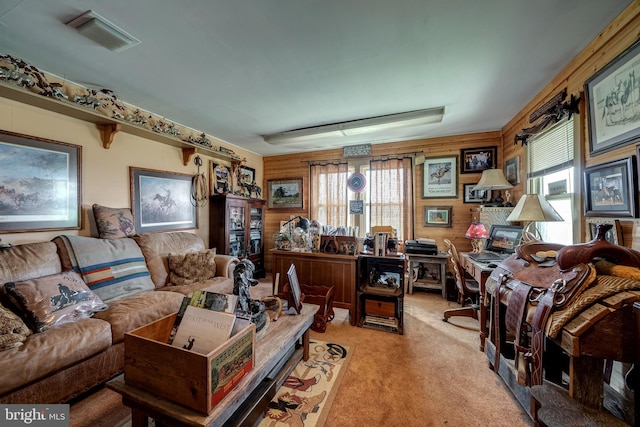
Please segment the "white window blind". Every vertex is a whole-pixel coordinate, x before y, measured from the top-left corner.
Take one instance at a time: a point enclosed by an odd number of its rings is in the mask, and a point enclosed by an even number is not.
[[[574,157],[574,131],[573,118],[561,121],[552,128],[529,140],[528,173],[529,178],[541,176],[572,166]]]

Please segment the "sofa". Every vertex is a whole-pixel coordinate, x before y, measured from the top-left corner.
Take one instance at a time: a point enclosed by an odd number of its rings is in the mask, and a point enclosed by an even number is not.
[[[0,351],[0,403],[64,403],[123,372],[124,364],[124,333],[178,311],[184,297],[199,289],[231,294],[233,289],[233,271],[239,260],[231,256],[216,254],[214,249],[206,249],[202,239],[189,232],[168,232],[163,233],[145,233],[119,239],[104,239],[91,237],[59,236],[51,241],[18,245],[0,252],[0,284],[4,292],[1,300],[4,311],[9,317],[32,318],[38,307],[20,311],[25,298],[15,298],[16,291],[40,295],[40,299],[53,301],[52,297],[41,297],[46,283],[58,283],[59,289],[66,289],[62,294],[85,295],[95,311],[83,316],[74,319],[62,317],[66,321],[59,324],[47,324],[49,317],[43,315],[34,328],[43,327],[36,333],[31,325],[24,335],[2,335],[6,338],[22,337],[13,347]],[[136,284],[111,288],[101,287],[106,281],[100,276],[95,280],[77,265],[85,255],[84,247],[90,247],[96,260],[117,257],[124,246],[144,257],[144,262],[138,262],[135,277],[142,285]],[[213,268],[191,267],[191,271],[183,271],[186,264],[198,258],[207,260]],[[69,283],[83,287],[83,292],[71,292],[60,284],[72,277]],[[103,269],[92,273],[105,275]],[[13,328],[14,333],[21,328]],[[76,243],[84,246],[74,247]]]

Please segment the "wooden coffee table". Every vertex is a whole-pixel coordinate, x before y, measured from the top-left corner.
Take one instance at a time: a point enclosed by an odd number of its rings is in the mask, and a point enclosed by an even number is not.
[[[258,337],[255,350],[255,366],[225,398],[207,415],[191,410],[126,383],[123,374],[108,382],[107,387],[121,394],[124,405],[132,409],[132,427],[146,427],[149,416],[156,420],[157,425],[184,426],[223,426],[241,425],[249,420],[257,419],[266,407],[278,388],[301,359],[307,360],[309,355],[309,329],[318,306],[311,304],[304,304],[299,315],[283,314],[275,321],[270,322],[265,334]],[[298,345],[302,339],[302,346]]]

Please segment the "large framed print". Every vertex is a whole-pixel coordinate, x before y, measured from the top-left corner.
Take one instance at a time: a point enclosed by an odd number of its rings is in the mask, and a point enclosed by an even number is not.
[[[584,171],[585,216],[590,217],[594,216],[615,217],[637,217],[637,195],[635,164],[633,156],[626,158],[587,168]]]
[[[493,146],[489,147],[464,149],[461,150],[461,173],[478,173],[488,169],[492,169],[496,167],[497,163],[497,146]]]
[[[291,209],[298,210],[303,209],[303,178],[293,178],[291,179],[287,179],[267,180],[267,206],[271,209]]]
[[[198,220],[197,209],[191,199],[191,187],[192,175],[148,169],[130,167],[131,195],[131,204],[137,233],[156,231],[163,231],[193,229],[198,228]]]
[[[457,163],[458,155],[443,157],[426,158],[424,163],[423,174],[423,198],[457,198]]]
[[[640,98],[638,94],[638,83],[635,77],[640,78],[640,41],[638,41],[600,70],[585,82],[585,92],[588,109],[588,120],[590,155],[596,155],[628,144],[637,140],[640,135],[640,114],[636,114],[640,107]]]
[[[0,233],[6,233],[70,229],[81,229],[81,159],[82,147],[77,145],[0,130]]]

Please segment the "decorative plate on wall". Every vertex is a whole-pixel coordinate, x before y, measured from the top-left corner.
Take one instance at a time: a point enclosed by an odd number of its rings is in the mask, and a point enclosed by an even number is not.
[[[352,191],[358,193],[364,190],[366,186],[366,178],[362,173],[356,172],[351,175],[348,179],[348,188]]]

